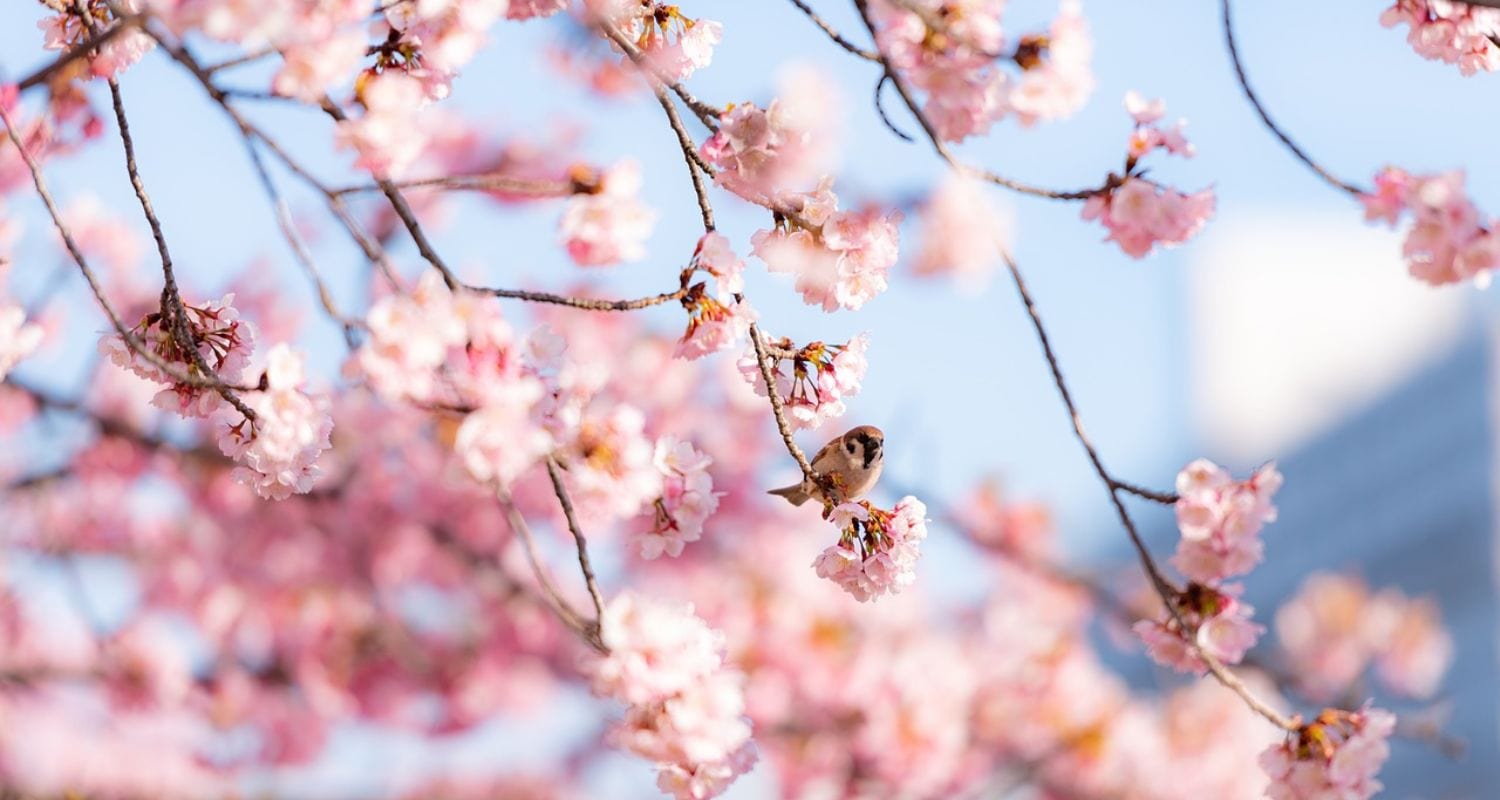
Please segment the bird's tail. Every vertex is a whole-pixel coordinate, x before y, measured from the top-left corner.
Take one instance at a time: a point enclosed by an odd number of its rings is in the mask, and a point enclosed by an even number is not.
[[[769,490],[768,494],[779,496],[784,498],[795,506],[801,506],[810,499],[810,495],[801,484],[794,484],[789,486],[777,489]]]

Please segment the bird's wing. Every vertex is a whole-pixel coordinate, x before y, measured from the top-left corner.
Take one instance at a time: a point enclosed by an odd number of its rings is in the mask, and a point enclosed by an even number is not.
[[[823,460],[825,456],[835,453],[840,446],[842,441],[842,436],[832,440],[825,444],[812,458],[810,462],[816,470],[819,462]]]

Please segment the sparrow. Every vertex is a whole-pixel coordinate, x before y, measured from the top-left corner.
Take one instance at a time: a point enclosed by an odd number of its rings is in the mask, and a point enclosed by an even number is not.
[[[823,446],[812,458],[811,464],[818,477],[833,490],[839,502],[857,499],[870,491],[878,480],[883,466],[883,433],[875,426],[863,425],[854,428]],[[815,497],[826,503],[830,501],[825,492],[825,486],[805,478],[801,483],[769,491],[768,493],[783,497],[796,507]]]

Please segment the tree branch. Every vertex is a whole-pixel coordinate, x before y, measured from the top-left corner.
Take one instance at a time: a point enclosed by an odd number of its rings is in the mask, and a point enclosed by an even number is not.
[[[573,506],[562,479],[556,459],[549,455],[546,460],[546,467],[555,492],[565,516],[569,530],[574,538],[580,567],[595,610],[595,617],[590,634],[598,641],[598,647],[603,648],[602,616],[604,604],[590,560],[587,548],[587,542],[577,521]]]

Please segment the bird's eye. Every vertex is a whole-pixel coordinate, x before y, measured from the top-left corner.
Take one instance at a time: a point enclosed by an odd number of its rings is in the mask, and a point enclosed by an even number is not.
[[[846,449],[850,454],[854,453],[856,449],[854,442],[846,442]]]

